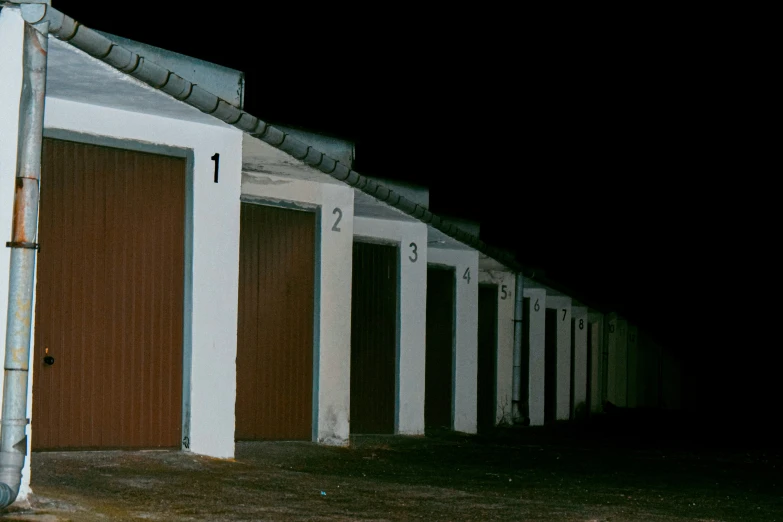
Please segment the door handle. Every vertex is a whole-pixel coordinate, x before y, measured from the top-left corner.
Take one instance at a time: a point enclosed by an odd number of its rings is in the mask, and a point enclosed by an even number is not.
[[[48,354],[48,348],[46,348],[46,354],[44,358],[43,359],[44,364],[49,366],[53,365],[55,361],[54,357]]]

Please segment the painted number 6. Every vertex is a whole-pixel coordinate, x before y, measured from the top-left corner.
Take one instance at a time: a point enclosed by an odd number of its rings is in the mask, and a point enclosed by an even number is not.
[[[539,300],[537,299],[534,305],[534,309],[537,313],[540,309]]]

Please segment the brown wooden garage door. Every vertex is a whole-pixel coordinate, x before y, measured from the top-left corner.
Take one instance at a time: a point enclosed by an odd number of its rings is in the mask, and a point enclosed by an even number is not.
[[[32,443],[34,449],[180,447],[181,439],[185,192],[185,159],[48,139],[43,146],[36,305],[34,393]],[[55,363],[47,366],[44,361],[46,348]]]
[[[314,282],[315,278],[315,213],[242,203],[241,212],[237,364],[236,440],[312,440],[312,431]]]
[[[496,285],[479,285],[478,335],[477,411],[478,429],[483,430],[494,428],[496,417],[496,372],[497,350],[498,289]]]
[[[352,433],[375,434],[390,434],[394,432],[396,373],[397,320],[397,281],[398,251],[395,246],[355,242],[353,246],[351,361],[350,407],[351,429]]]
[[[425,426],[430,429],[452,428],[452,402],[453,372],[455,281],[455,270],[429,265],[427,272],[426,337],[425,382]]]

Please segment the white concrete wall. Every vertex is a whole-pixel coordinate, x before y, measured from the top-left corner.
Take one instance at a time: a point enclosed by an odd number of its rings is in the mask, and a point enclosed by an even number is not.
[[[592,326],[591,331],[592,336],[591,343],[592,351],[590,355],[591,365],[589,392],[590,400],[590,411],[597,413],[602,411],[603,383],[602,377],[605,370],[605,362],[603,359],[604,337],[604,315],[594,312],[588,312],[588,319]]]
[[[193,214],[189,217],[193,230],[192,245],[192,301],[186,309],[186,323],[192,326],[185,336],[193,341],[184,349],[191,354],[191,388],[184,393],[184,402],[190,404],[189,445],[192,452],[223,458],[234,457],[234,422],[236,342],[241,144],[241,132],[226,126],[197,124],[46,97],[45,129],[90,135],[97,143],[106,138],[128,142],[144,142],[146,147],[160,145],[190,150],[193,154],[192,197]],[[22,22],[15,9],[5,8],[0,16],[0,118],[0,235],[10,239],[11,214],[16,160],[18,109],[21,75]],[[6,326],[9,256],[7,252],[0,256],[0,335],[4,344]],[[30,468],[27,458],[20,495],[21,501],[29,495]],[[221,175],[219,184],[214,184],[212,154],[221,154]],[[32,385],[29,385],[28,416],[32,410]],[[46,179],[41,182],[41,192],[46,191]],[[36,357],[33,345],[31,357]]]
[[[317,412],[313,438],[318,442],[337,445],[347,445],[349,434],[350,399],[351,294],[352,278],[352,247],[354,231],[353,190],[349,186],[308,181],[263,173],[243,172],[242,197],[262,200],[267,203],[292,203],[320,209],[320,251],[316,251],[319,257],[320,273],[317,290],[316,314],[319,319],[316,329],[318,333],[318,348],[315,359],[316,364],[314,390],[318,397],[313,402]],[[256,148],[269,148],[271,156],[278,152],[259,140],[253,140]],[[342,215],[337,226],[339,231],[333,230],[338,216],[334,211],[339,208]]]
[[[453,430],[467,433],[477,433],[477,370],[478,318],[478,288],[479,284],[478,251],[465,250],[430,248],[428,252],[429,263],[454,267],[456,272],[455,339],[453,387]]]
[[[524,325],[529,337],[528,388],[528,415],[531,426],[543,426],[545,419],[545,334],[546,303],[547,299],[546,290],[539,288],[525,288],[523,296],[530,299],[529,311],[530,311],[528,324]]]
[[[638,363],[638,328],[634,325],[628,324],[627,329],[627,407],[634,408],[638,406],[639,378],[639,373],[640,367]]]
[[[498,291],[496,381],[496,422],[505,422],[509,424],[513,423],[512,412],[513,358],[514,332],[514,304],[515,274],[510,272],[491,270],[480,270],[480,283],[497,285]]]
[[[556,405],[555,410],[556,420],[569,420],[571,411],[570,403],[571,381],[571,307],[572,303],[571,298],[563,296],[555,296],[547,295],[546,308],[556,309],[556,328],[557,332],[556,347],[556,371],[555,399]]]
[[[395,432],[401,434],[424,434],[425,363],[426,345],[426,302],[427,266],[427,226],[420,222],[379,219],[356,216],[354,220],[354,236],[360,238],[382,239],[397,244],[400,249],[398,319],[399,340],[398,340]]]
[[[586,307],[577,306],[572,308],[572,312],[574,336],[574,358],[572,363],[574,368],[573,377],[573,414],[579,409],[579,405],[585,403],[587,399],[587,349],[588,317],[588,311]]]

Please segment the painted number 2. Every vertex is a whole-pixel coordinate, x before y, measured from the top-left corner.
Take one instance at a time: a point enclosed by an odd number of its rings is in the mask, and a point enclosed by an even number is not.
[[[338,207],[333,210],[333,215],[336,215],[337,217],[335,221],[331,230],[333,231],[340,232],[341,230],[338,225],[339,224],[341,220],[343,215],[342,210]]]
[[[468,266],[465,271],[463,275],[463,279],[467,281],[468,285],[469,284],[471,279],[470,274],[470,269]]]
[[[409,256],[409,260],[413,263],[417,262],[418,256],[417,251],[417,247],[416,243],[412,242],[409,245],[412,250],[412,254],[413,255]]]

